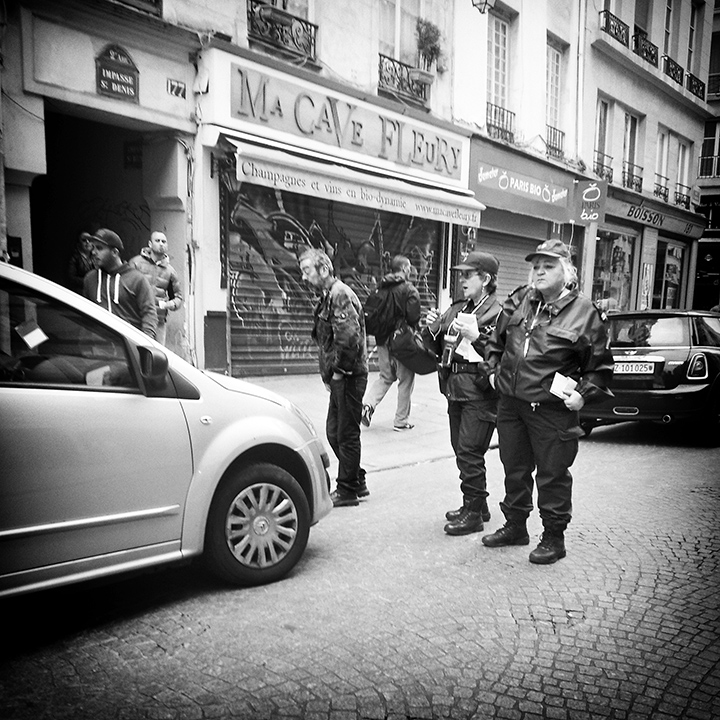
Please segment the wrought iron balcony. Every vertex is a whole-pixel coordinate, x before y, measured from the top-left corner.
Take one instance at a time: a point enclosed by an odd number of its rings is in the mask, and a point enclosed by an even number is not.
[[[629,41],[630,33],[629,26],[623,22],[616,16],[607,10],[600,11],[600,26],[602,30],[610,35],[616,40],[625,46],[629,48]]]
[[[688,72],[686,75],[686,86],[687,90],[697,97],[704,101],[705,97],[705,85],[699,78]]]
[[[720,177],[720,156],[701,156],[699,159],[699,165],[698,178],[715,178]]]
[[[613,180],[612,156],[607,155],[596,150],[594,154],[593,171],[602,179],[606,180],[611,184]]]
[[[680,183],[676,183],[674,198],[675,205],[681,206],[686,209],[690,209],[690,196],[691,188],[688,186]]]
[[[663,55],[663,72],[669,76],[674,81],[682,86],[683,84],[684,70],[680,65],[667,55]]]
[[[550,157],[562,159],[564,156],[564,132],[556,128],[546,124],[546,145],[547,155]]]
[[[655,183],[653,193],[655,196],[660,198],[666,202],[668,202],[669,194],[669,190],[668,186],[669,178],[656,173],[655,176]]]
[[[500,139],[510,143],[514,143],[514,131],[515,113],[495,104],[487,103],[486,108],[486,128],[489,136],[493,138]]]
[[[314,61],[316,57],[316,44],[317,26],[301,18],[295,16],[278,7],[260,0],[247,0],[248,38],[286,56]]]
[[[379,54],[379,78],[378,85],[379,89],[425,104],[428,98],[428,85],[413,78],[416,68],[386,55]]]
[[[634,190],[638,193],[642,191],[643,180],[642,176],[643,168],[624,160],[623,165],[622,181],[623,187]]]
[[[658,67],[658,47],[649,41],[644,33],[638,33],[633,36],[633,51],[638,55],[655,67]]]

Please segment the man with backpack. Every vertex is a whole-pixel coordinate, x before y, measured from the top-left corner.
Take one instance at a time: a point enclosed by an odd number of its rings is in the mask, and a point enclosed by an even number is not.
[[[362,425],[369,427],[375,409],[394,382],[398,381],[398,392],[397,405],[394,420],[394,431],[401,432],[412,429],[414,425],[409,422],[412,392],[414,388],[415,373],[392,356],[389,347],[390,338],[402,322],[406,322],[410,327],[415,328],[420,320],[421,310],[419,291],[408,281],[413,267],[408,258],[402,255],[397,255],[392,258],[390,268],[391,272],[383,277],[377,291],[368,298],[365,307],[366,328],[368,333],[375,335],[378,357],[379,377],[370,388],[364,401],[362,415]]]

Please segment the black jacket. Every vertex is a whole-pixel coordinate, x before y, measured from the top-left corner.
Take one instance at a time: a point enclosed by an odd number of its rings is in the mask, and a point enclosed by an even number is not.
[[[577,390],[587,402],[605,393],[613,371],[613,357],[609,348],[606,326],[600,312],[591,301],[575,289],[552,303],[545,305],[540,294],[528,285],[513,292],[504,304],[495,332],[487,345],[487,361],[496,372],[496,387],[499,393],[530,402],[564,402],[549,392],[556,371],[578,381]]]
[[[486,400],[488,413],[484,419],[494,422],[496,406],[496,394],[490,386],[485,372],[473,373],[457,372],[439,367],[440,391],[451,401]],[[441,358],[445,349],[445,334],[458,313],[463,311],[470,312],[472,303],[463,299],[454,303],[431,325],[423,329],[423,338],[426,345],[434,349],[438,358]],[[477,310],[476,314],[480,335],[476,341],[472,343],[473,347],[481,357],[485,356],[486,343],[494,331],[496,322],[502,308],[493,292]],[[455,361],[464,362],[462,357],[455,355],[451,358]]]
[[[393,302],[397,310],[395,314],[396,326],[403,320],[412,328],[416,328],[421,316],[421,308],[419,292],[405,277],[402,273],[390,273],[381,278],[380,287],[389,291]],[[378,345],[387,343],[391,335],[378,334],[375,338]]]

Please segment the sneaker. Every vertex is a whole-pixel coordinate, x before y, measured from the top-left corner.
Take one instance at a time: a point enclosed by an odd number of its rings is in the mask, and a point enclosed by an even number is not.
[[[334,507],[338,507],[355,506],[359,505],[359,502],[357,494],[341,490],[336,490],[330,494]]]
[[[365,427],[369,427],[371,422],[372,417],[374,412],[374,408],[369,405],[363,405],[361,418],[361,422]]]
[[[393,427],[394,431],[398,432],[402,432],[408,430],[414,429],[414,425],[408,422],[407,422],[402,425],[398,426],[396,425]]]

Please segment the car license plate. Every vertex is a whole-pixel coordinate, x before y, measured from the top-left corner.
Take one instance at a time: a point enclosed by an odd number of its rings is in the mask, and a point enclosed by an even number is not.
[[[616,361],[614,365],[614,374],[654,374],[654,364],[650,362],[630,362],[624,361],[618,362]]]

